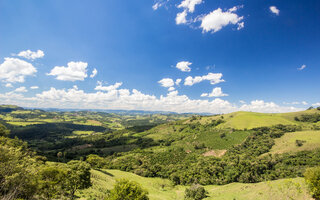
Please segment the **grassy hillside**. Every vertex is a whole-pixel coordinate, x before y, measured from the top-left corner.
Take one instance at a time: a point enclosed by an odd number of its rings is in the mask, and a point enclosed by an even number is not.
[[[266,113],[246,112],[242,111],[221,115],[209,116],[203,117],[199,117],[195,120],[186,120],[185,123],[191,123],[210,124],[214,120],[220,119],[225,122],[220,124],[216,128],[224,129],[228,128],[241,129],[250,129],[265,126],[271,126],[279,124],[288,125],[302,125],[307,126],[307,124],[296,121],[294,117],[298,117],[302,115],[309,115],[311,114],[320,113],[320,111],[316,109],[311,109],[313,110],[308,110],[304,111],[287,113]]]
[[[320,148],[320,131],[308,130],[310,131],[300,131],[296,132],[288,133],[279,138],[275,139],[275,144],[270,151],[270,153],[275,154],[279,154],[289,152],[295,152],[309,150],[313,150],[319,148]],[[302,146],[298,146],[296,142],[298,140],[302,141]]]
[[[256,200],[260,199],[263,200],[268,199],[272,200],[277,199],[285,199],[306,200],[311,198],[307,191],[304,179],[300,178],[296,178],[292,179],[283,179],[275,181],[264,182],[253,184],[234,183],[222,186],[209,185],[204,187],[209,193],[207,200],[228,200],[232,199],[243,200]],[[141,177],[132,173],[119,171],[120,170],[104,170],[102,171],[92,170],[92,179],[93,185],[91,188],[77,192],[80,199],[102,199],[105,195],[107,190],[112,188],[116,179],[125,178],[139,183],[144,189],[148,190],[149,194],[150,200],[182,200],[184,196],[184,191],[187,186],[173,186],[169,180],[158,178],[149,178]]]

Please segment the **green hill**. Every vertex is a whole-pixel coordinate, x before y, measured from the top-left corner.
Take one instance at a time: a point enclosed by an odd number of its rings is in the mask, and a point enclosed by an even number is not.
[[[295,178],[291,179],[283,179],[275,181],[264,182],[253,184],[234,183],[222,186],[208,185],[204,187],[209,193],[207,200],[228,200],[232,199],[243,200],[249,200],[282,199],[286,199],[305,200],[312,199],[307,191],[304,179],[300,178]],[[115,170],[101,170],[103,171],[92,170],[92,181],[93,185],[91,188],[79,191],[77,195],[83,200],[96,199],[101,199],[106,195],[106,191],[112,189],[116,179],[125,178],[139,183],[144,189],[148,190],[150,200],[182,200],[184,197],[184,191],[188,186],[176,186],[172,185],[172,182],[166,179],[156,178],[149,178],[141,177],[132,173]]]

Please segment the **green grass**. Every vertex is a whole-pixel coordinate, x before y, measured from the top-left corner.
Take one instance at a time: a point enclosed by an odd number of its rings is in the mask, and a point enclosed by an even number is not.
[[[91,135],[96,132],[93,131],[73,131],[72,133],[76,135]]]
[[[271,126],[279,124],[288,125],[300,125],[307,128],[310,128],[311,123],[298,122],[294,120],[295,117],[303,115],[308,114],[320,113],[320,111],[316,109],[302,111],[298,112],[282,113],[265,113],[247,112],[241,111],[222,115],[199,117],[195,120],[189,120],[191,119],[185,121],[186,124],[191,123],[196,123],[200,122],[202,124],[210,124],[214,120],[221,119],[225,121],[225,122],[217,126],[217,128],[222,129],[228,128],[241,129],[250,129],[265,126]]]
[[[241,200],[263,200],[268,199],[272,200],[277,199],[285,199],[306,200],[311,198],[307,191],[304,179],[302,178],[294,178],[292,179],[286,179],[250,184],[236,183],[220,186],[210,185],[205,187],[209,193],[209,197],[205,200],[230,200],[234,199]],[[185,190],[186,186],[173,186],[169,180],[158,178],[149,178],[141,177],[132,173],[115,170],[104,170],[102,171],[92,170],[92,179],[93,187],[79,191],[77,195],[82,199],[86,199],[91,200],[95,199],[99,200],[104,198],[107,190],[112,189],[116,179],[125,178],[139,183],[142,187],[148,191],[150,200],[183,200]]]
[[[12,121],[8,121],[7,123],[12,125],[19,126],[25,126],[37,124],[45,124],[42,122],[24,122]]]
[[[238,112],[234,113],[228,114],[224,116],[226,122],[222,124],[221,124],[216,128],[225,128],[246,129],[244,128],[250,129],[265,126],[271,126],[279,124],[288,125],[292,125],[297,124],[297,123],[284,117],[277,114],[256,113],[252,112]]]
[[[289,152],[296,152],[306,150],[313,150],[317,148],[320,148],[320,131],[315,131],[311,130],[309,131],[301,131],[297,132],[287,133],[280,138],[275,139],[275,144],[272,148],[270,152],[273,154],[279,154]],[[300,147],[296,145],[296,140],[300,140],[307,141]]]

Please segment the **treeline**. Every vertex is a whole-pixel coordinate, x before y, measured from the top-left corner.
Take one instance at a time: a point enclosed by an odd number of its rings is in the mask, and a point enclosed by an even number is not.
[[[16,138],[12,139],[6,137],[8,132],[0,123],[0,195],[1,199],[11,200],[18,199],[43,199],[47,200],[56,199],[71,199],[75,198],[75,192],[80,189],[88,188],[91,184],[90,177],[90,166],[88,163],[81,161],[71,161],[66,164],[62,164],[46,162],[46,158],[42,156],[38,156],[28,148],[26,143]]]
[[[112,155],[106,158],[95,157],[89,156],[87,161],[96,167],[120,169],[120,170],[133,172],[139,175],[147,177],[156,177],[169,178],[176,184],[180,184],[187,185],[197,183],[204,185],[213,184],[225,184],[233,182],[253,183],[268,180],[273,180],[283,178],[302,176],[305,168],[315,166],[320,162],[320,151],[304,151],[293,154],[287,154],[275,155],[267,154],[274,144],[274,139],[281,137],[284,133],[298,131],[302,129],[298,126],[282,125],[278,125],[273,127],[265,127],[253,129],[252,133],[242,144],[232,147],[222,158],[210,157],[204,157],[192,152],[186,152],[183,148],[177,147],[162,151],[140,150],[136,150],[132,152]]]
[[[315,123],[320,121],[320,114],[316,113],[312,114],[305,114],[298,117],[295,117],[295,119],[296,121],[307,122]]]

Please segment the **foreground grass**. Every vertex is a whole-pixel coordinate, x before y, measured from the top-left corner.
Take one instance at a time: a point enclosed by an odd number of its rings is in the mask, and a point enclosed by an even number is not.
[[[207,200],[228,200],[232,199],[241,200],[263,200],[268,199],[272,200],[277,199],[288,199],[303,200],[312,199],[309,195],[303,178],[295,178],[293,179],[286,179],[250,184],[236,183],[220,186],[210,185],[205,187],[209,194]],[[112,189],[116,179],[124,178],[138,182],[144,189],[148,190],[150,200],[181,200],[183,199],[186,186],[173,186],[169,180],[158,178],[149,178],[141,177],[132,173],[115,170],[104,170],[102,171],[92,170],[92,178],[93,186],[90,188],[85,190],[79,191],[77,195],[82,199],[95,200],[105,199],[104,198],[108,189]]]
[[[313,150],[317,148],[320,148],[320,131],[308,130],[310,131],[301,131],[297,132],[287,133],[280,138],[275,139],[275,144],[270,151],[270,153],[274,154],[278,154],[290,152],[295,152],[307,150]],[[296,144],[296,140],[300,140],[305,141],[302,146],[297,146]]]

